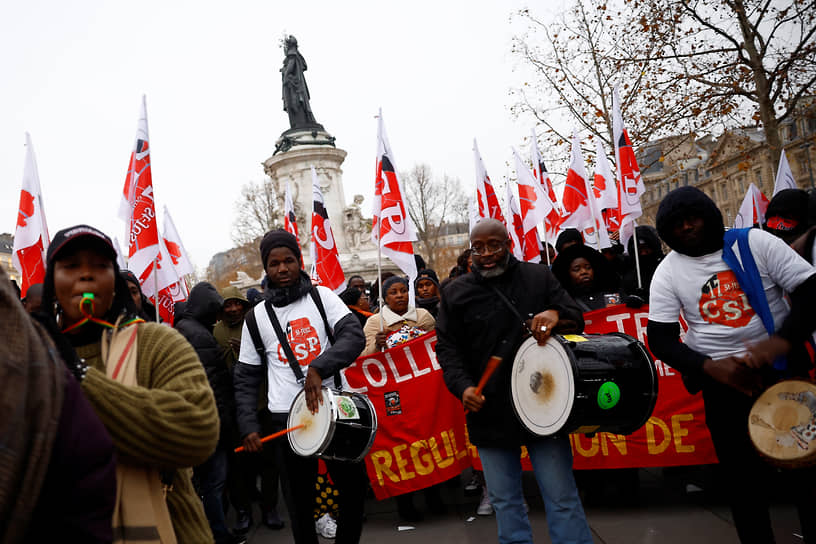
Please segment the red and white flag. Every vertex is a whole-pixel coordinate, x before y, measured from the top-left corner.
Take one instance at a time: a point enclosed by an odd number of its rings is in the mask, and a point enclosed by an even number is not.
[[[765,214],[770,201],[767,198],[752,182],[747,191],[733,224],[733,228],[744,228],[751,227],[756,224],[765,224]]]
[[[474,137],[473,146],[476,174],[477,201],[479,217],[496,219],[505,223],[499,202],[479,152],[476,140]]]
[[[617,166],[617,180],[618,186],[619,214],[621,226],[620,233],[620,241],[624,248],[628,248],[628,240],[634,234],[635,220],[642,215],[640,197],[645,191],[641,175],[628,133],[622,119],[618,86],[616,85],[613,90],[613,137],[615,148],[615,155]]]
[[[780,159],[776,176],[772,198],[780,191],[786,189],[794,189],[798,188],[789,165],[784,148],[780,155]]]
[[[555,192],[544,163],[540,156],[535,129],[532,129],[531,148],[531,157],[534,176],[542,185],[551,203],[552,210],[547,216],[545,220],[545,229],[548,237],[554,240],[558,233],[558,226],[561,216],[561,210]]]
[[[620,223],[618,215],[618,194],[616,182],[609,162],[599,138],[596,142],[596,165],[593,184],[593,190],[596,200],[597,206],[601,211],[606,229],[613,232],[618,231],[620,227]]]
[[[516,259],[523,261],[524,257],[522,241],[524,238],[524,229],[521,214],[511,189],[511,185],[508,180],[506,184],[506,207],[508,215],[512,222],[509,226],[508,231],[511,242],[511,250]]]
[[[182,241],[166,206],[164,208],[164,228],[163,237],[165,245],[172,260],[173,266],[178,277],[182,279],[185,275],[194,273],[194,268],[183,245]]]
[[[592,211],[590,206],[587,180],[588,176],[582,155],[578,138],[574,132],[572,143],[570,164],[567,174],[562,200],[564,211],[560,225],[561,230],[572,227],[582,231],[588,226],[592,225]]]
[[[314,166],[312,166],[311,171],[313,186],[313,200],[312,231],[311,235],[313,246],[312,256],[314,269],[314,275],[321,285],[329,288],[338,293],[345,287],[345,277],[339,259],[339,255],[317,176]]]
[[[289,182],[287,181],[285,192],[284,207],[284,229],[295,237],[300,247],[300,242],[296,217]],[[302,253],[301,251],[301,268],[305,269]],[[314,252],[310,247],[310,253],[314,256]],[[314,261],[311,266],[314,268]]]
[[[522,240],[524,261],[537,263],[541,261],[540,253],[543,248],[540,241],[537,226],[546,220],[553,210],[552,203],[539,180],[534,175],[532,171],[526,167],[517,151],[513,150],[521,214],[524,231],[524,236]]]
[[[375,190],[373,204],[372,240],[399,268],[409,276],[409,285],[413,285],[417,272],[412,243],[417,240],[415,228],[405,206],[402,187],[396,172],[394,156],[387,138],[381,111],[378,116],[377,154],[375,177]]]
[[[160,241],[160,253],[157,262],[157,272],[158,293],[149,295],[151,301],[158,310],[162,321],[172,326],[174,322],[174,303],[186,300],[187,292],[183,280],[175,271],[173,256],[167,245],[164,236]],[[143,293],[145,288],[143,284]]]
[[[144,294],[150,297],[163,288],[162,284],[157,286],[158,278],[154,277],[154,262],[160,255],[159,236],[156,219],[154,196],[153,192],[147,117],[146,108],[146,97],[143,95],[134,147],[131,154],[120,207],[120,215],[126,222],[126,243],[128,247],[128,267],[138,277]]]
[[[12,252],[12,261],[15,268],[21,273],[21,297],[25,298],[28,288],[32,285],[43,282],[45,274],[46,254],[50,239],[47,227],[35,155],[29,134],[26,132],[26,151],[17,220]]]

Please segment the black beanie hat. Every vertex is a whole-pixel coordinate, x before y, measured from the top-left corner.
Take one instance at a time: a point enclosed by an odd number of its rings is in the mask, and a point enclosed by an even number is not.
[[[415,290],[419,281],[423,279],[429,280],[435,284],[438,289],[439,287],[439,282],[437,274],[431,269],[423,269],[419,271],[414,283]]]
[[[347,306],[352,305],[356,305],[363,294],[362,291],[355,287],[351,287],[344,290],[339,296],[339,297]]]
[[[580,244],[584,243],[583,237],[580,231],[574,228],[566,228],[558,237],[555,246],[556,252],[560,253],[562,250],[564,245],[570,242],[576,242]]]
[[[301,250],[295,236],[284,230],[278,229],[267,232],[260,243],[260,250],[263,269],[266,270],[267,258],[272,249],[279,247],[285,247],[290,249],[294,254],[298,261],[302,260]]]
[[[389,288],[396,283],[402,283],[408,288],[409,286],[408,281],[406,278],[399,276],[392,276],[382,282],[382,295],[384,299],[387,293]]]
[[[769,204],[765,214],[766,218],[765,226],[770,230],[781,231],[787,235],[794,238],[804,232],[808,225],[808,195],[806,191],[799,189],[785,189],[774,195]],[[778,221],[778,217],[788,221]]]

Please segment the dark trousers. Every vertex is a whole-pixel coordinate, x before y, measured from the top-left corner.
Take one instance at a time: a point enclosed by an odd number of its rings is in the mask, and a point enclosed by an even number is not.
[[[265,461],[262,453],[252,453],[244,452],[237,454],[231,452],[228,483],[229,496],[233,506],[237,510],[251,511],[252,502],[255,500],[257,491],[257,477],[261,475],[261,508],[263,512],[277,509],[278,502],[279,470],[277,462],[268,455]]]
[[[318,460],[314,457],[301,457],[293,452],[285,436],[265,444],[262,453],[264,463],[277,462],[280,469],[281,481],[294,539],[297,544],[318,544],[315,526],[314,511],[316,503],[316,482],[318,471]],[[325,460],[328,471],[339,493],[339,510],[337,531],[335,540],[336,544],[355,544],[359,542],[362,530],[367,479],[363,463],[352,463],[330,460]],[[287,414],[273,414],[265,410],[261,417],[262,436],[282,430],[287,427]]]
[[[229,535],[226,525],[222,500],[223,492],[227,477],[227,454],[224,448],[220,443],[214,453],[201,465],[193,469],[199,484],[199,491],[201,495],[205,513],[214,536],[217,540]]]
[[[766,544],[774,542],[769,510],[769,505],[772,483],[781,479],[790,498],[796,504],[805,543],[816,544],[816,469],[812,468],[777,471],[759,456],[752,444],[748,432],[748,416],[754,400],[729,387],[714,383],[707,383],[703,389],[706,420],[720,464],[719,468],[740,541],[744,544]]]

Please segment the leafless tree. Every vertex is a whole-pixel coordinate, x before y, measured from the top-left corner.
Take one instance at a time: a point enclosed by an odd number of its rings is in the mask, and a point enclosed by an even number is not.
[[[410,172],[401,174],[405,187],[408,212],[416,228],[418,237],[424,246],[426,263],[430,268],[434,267],[438,252],[442,246],[442,236],[446,229],[446,224],[467,221],[467,199],[458,180],[445,175],[440,178],[434,178],[428,164],[417,164]]]
[[[243,246],[252,242],[270,230],[279,227],[282,221],[282,208],[279,203],[278,192],[269,178],[266,178],[262,181],[251,181],[242,186],[240,198],[234,204],[235,215],[232,232],[232,238],[237,246]]]
[[[778,161],[782,146],[780,124],[793,115],[805,99],[812,103],[816,76],[816,0],[632,0],[633,20],[656,47],[647,57],[635,54],[619,57],[624,62],[643,62],[658,59],[665,73],[683,87],[693,103],[699,104],[694,112],[698,115],[733,116],[742,123],[761,124],[774,161]]]

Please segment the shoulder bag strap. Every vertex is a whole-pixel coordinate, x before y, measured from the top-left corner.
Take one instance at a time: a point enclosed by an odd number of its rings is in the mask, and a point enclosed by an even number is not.
[[[254,309],[247,313],[245,320],[246,325],[255,349],[261,360],[262,365],[266,364],[265,352],[265,348],[262,341],[256,317],[255,317]]]
[[[487,285],[493,292],[499,296],[499,297],[511,311],[519,321],[522,327],[525,332],[530,332],[525,322],[525,320],[518,311],[513,304],[502,291],[495,286],[496,285],[488,284]]]
[[[271,301],[268,298],[264,303],[270,321],[275,331],[280,344],[287,358],[289,365],[293,372],[298,383],[302,385],[305,381],[305,377],[284,333],[272,307]]]
[[[335,340],[332,329],[328,322],[327,315],[320,296],[317,290],[317,287],[313,285],[309,292],[309,293],[321,316],[323,321],[325,330],[331,345],[335,344]],[[342,383],[338,372],[334,374],[334,382],[337,389],[342,389]]]

